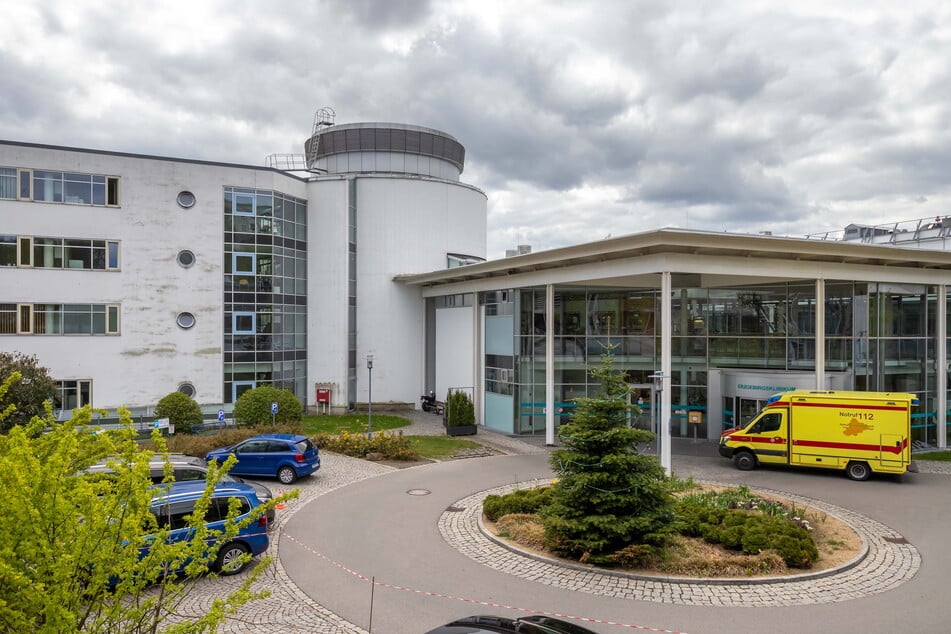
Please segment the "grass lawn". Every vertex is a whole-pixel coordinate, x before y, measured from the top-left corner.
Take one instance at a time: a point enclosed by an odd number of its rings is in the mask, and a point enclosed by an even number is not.
[[[951,461],[951,451],[936,451],[932,452],[928,452],[919,454],[914,454],[913,457],[916,460]]]
[[[357,414],[331,415],[304,415],[301,422],[305,434],[311,435],[319,433],[339,434],[345,431],[352,433],[365,433],[367,429],[367,423],[368,417],[366,413]],[[411,421],[400,416],[373,414],[372,418],[373,432],[407,427]]]
[[[421,456],[427,458],[440,460],[452,456],[457,450],[462,449],[475,448],[480,446],[478,443],[447,436],[408,436]]]

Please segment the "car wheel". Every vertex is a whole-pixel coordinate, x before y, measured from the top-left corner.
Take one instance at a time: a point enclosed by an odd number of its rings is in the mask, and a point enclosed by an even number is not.
[[[756,459],[754,455],[747,451],[742,451],[734,455],[733,460],[734,464],[737,469],[745,471],[754,469],[756,466]]]
[[[846,471],[847,477],[856,481],[863,481],[869,478],[871,471],[869,466],[863,462],[850,462],[847,466]]]
[[[283,466],[278,470],[277,474],[277,478],[284,484],[291,484],[297,479],[297,475],[293,468],[287,466]]]
[[[234,575],[242,571],[249,562],[240,559],[251,550],[241,542],[230,542],[219,550],[214,569],[224,576]]]

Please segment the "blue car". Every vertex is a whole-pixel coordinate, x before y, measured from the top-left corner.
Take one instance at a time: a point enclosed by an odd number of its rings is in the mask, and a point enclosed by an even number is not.
[[[275,477],[284,484],[291,484],[299,478],[316,472],[320,467],[319,450],[307,436],[275,433],[256,436],[234,445],[213,450],[205,455],[206,462],[216,461],[222,464],[232,453],[238,459],[230,472],[236,475],[251,477]]]
[[[187,517],[194,511],[195,504],[202,496],[205,490],[205,481],[172,482],[158,487],[150,509],[160,527],[169,529],[169,542],[190,540],[193,530],[188,525]],[[225,543],[219,544],[214,541],[209,544],[217,552],[211,568],[223,575],[233,575],[244,569],[248,562],[240,559],[245,554],[258,555],[267,550],[269,543],[266,515],[262,514],[256,521],[252,520]],[[236,499],[238,514],[235,521],[248,518],[262,502],[257,496],[255,488],[249,484],[238,482],[224,482],[217,484],[205,517],[206,526],[213,531],[224,531],[231,500]],[[149,551],[147,546],[142,551],[143,556]]]

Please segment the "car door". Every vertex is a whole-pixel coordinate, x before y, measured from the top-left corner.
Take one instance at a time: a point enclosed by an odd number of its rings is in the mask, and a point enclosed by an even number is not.
[[[265,468],[268,455],[268,440],[250,440],[235,447],[235,452],[238,462],[232,469],[232,472],[243,475],[253,476],[266,475]]]
[[[281,464],[287,461],[290,456],[290,450],[287,442],[276,440],[269,440],[267,450],[267,455],[264,460],[262,475],[274,476]],[[292,458],[289,462],[293,462]]]
[[[759,462],[771,464],[787,464],[789,459],[788,450],[788,408],[779,408],[768,410],[755,419],[745,432]]]

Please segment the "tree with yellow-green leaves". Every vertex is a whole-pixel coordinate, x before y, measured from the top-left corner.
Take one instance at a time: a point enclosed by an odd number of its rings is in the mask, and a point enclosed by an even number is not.
[[[251,569],[237,590],[215,600],[206,613],[191,621],[172,614],[195,585],[183,582],[206,573],[216,554],[206,546],[206,539],[223,541],[236,534],[245,520],[228,519],[222,534],[211,535],[203,520],[215,485],[229,466],[210,465],[205,493],[189,520],[195,538],[168,544],[169,529],[160,527],[150,509],[156,490],[151,480],[149,462],[154,452],[139,447],[128,410],[120,410],[122,429],[103,432],[91,426],[92,409],[80,408],[68,422],[56,422],[48,405],[46,413],[11,429],[0,441],[0,541],[0,632],[154,632],[159,630],[184,633],[213,631],[242,605],[268,594],[250,589],[267,564],[267,559]],[[111,471],[106,477],[89,475],[87,468],[106,459]],[[0,385],[0,399],[19,377],[16,372]],[[159,452],[166,451],[161,436],[153,437]],[[10,414],[12,405],[0,413],[0,420]],[[181,568],[185,571],[177,575],[166,573]],[[260,506],[255,512],[263,513],[268,506]]]

